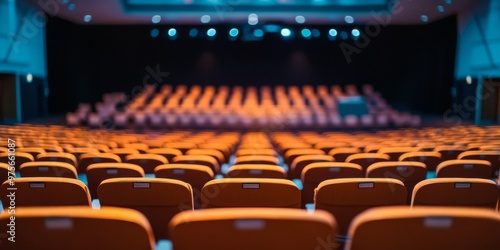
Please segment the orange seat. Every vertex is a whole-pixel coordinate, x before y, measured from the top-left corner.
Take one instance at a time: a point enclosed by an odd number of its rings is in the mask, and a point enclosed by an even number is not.
[[[151,154],[155,154],[165,156],[163,157],[167,158],[168,162],[173,162],[173,159],[175,156],[182,155],[182,151],[178,150],[180,149],[170,148],[154,148],[146,151],[146,153]]]
[[[449,161],[444,161],[437,166],[436,177],[440,178],[447,177],[452,177],[475,178],[484,178],[488,179],[491,178],[491,164],[489,161],[481,160],[447,160]]]
[[[81,173],[85,173],[88,166],[95,163],[122,163],[121,159],[118,155],[111,153],[86,153],[81,155],[80,156],[80,162],[78,166],[78,172]]]
[[[440,153],[436,152],[410,152],[404,154],[400,156],[399,161],[415,161],[424,163],[426,165],[427,171],[435,171],[437,166],[438,165],[442,162],[441,155]]]
[[[40,161],[35,162],[29,162],[25,163],[20,166],[19,170],[21,177],[58,177],[78,179],[78,174],[74,166],[68,163],[64,162]]]
[[[96,163],[88,166],[86,172],[88,183],[89,190],[92,198],[97,198],[97,189],[100,183],[105,180],[110,178],[131,177],[144,177],[144,170],[139,166],[134,164],[126,163]]]
[[[186,152],[186,155],[206,155],[214,157],[218,161],[219,165],[223,164],[225,162],[225,158],[224,154],[220,151],[216,149],[191,149]]]
[[[336,160],[333,157],[329,155],[325,155],[321,154],[322,155],[302,155],[295,158],[290,166],[288,173],[288,178],[291,179],[299,179],[301,175],[303,169],[309,164],[317,162],[332,162]]]
[[[390,157],[388,155],[379,153],[357,153],[359,154],[354,154],[348,157],[345,162],[358,164],[359,165],[363,168],[363,173],[365,173],[367,168],[372,164],[378,162],[390,161]]]
[[[325,155],[324,151],[319,149],[307,148],[294,148],[289,150],[283,155],[283,156],[285,163],[289,166],[292,164],[293,160],[299,156],[304,155]]]
[[[404,154],[405,153],[421,151],[419,147],[382,147],[376,152],[379,153],[385,154],[389,155],[391,160],[394,161],[398,161],[400,156]]]
[[[333,157],[334,157],[335,161],[341,162],[345,162],[345,161],[349,156],[357,153],[361,153],[361,151],[359,148],[355,147],[340,147],[338,148],[334,148],[327,153]]]
[[[490,150],[482,151],[484,150],[479,150],[477,151],[468,151],[461,153],[458,157],[458,159],[465,159],[484,160],[489,161],[491,164],[492,169],[491,172],[491,178],[495,178],[498,176],[498,172],[500,167],[500,151],[494,151]]]
[[[173,163],[182,164],[191,164],[202,165],[210,167],[215,174],[220,173],[220,166],[215,158],[211,156],[203,155],[182,155],[174,157],[173,162]]]
[[[145,173],[153,173],[155,168],[160,165],[166,164],[169,162],[168,161],[164,156],[152,154],[133,154],[126,156],[126,161],[124,162],[138,165],[142,167]]]
[[[76,170],[77,166],[77,159],[73,154],[69,153],[42,153],[44,154],[39,154],[36,158],[37,161],[45,161],[62,162],[70,164],[75,167]]]
[[[278,160],[276,156],[262,155],[244,155],[246,156],[242,156],[236,157],[235,164],[235,165],[246,164],[261,164],[274,165],[278,165]]]
[[[274,165],[258,164],[242,164],[238,165],[235,165],[229,168],[226,174],[227,178],[279,178],[283,179],[286,178],[286,172],[282,167]]]
[[[139,154],[140,152],[139,150],[130,148],[114,148],[110,150],[109,153],[115,154],[119,156],[121,160],[121,162],[125,162],[126,161],[126,157],[129,155],[135,154]]]
[[[6,153],[0,153],[0,163],[4,163],[9,164],[9,162],[13,162],[15,163],[15,166],[16,168],[27,162],[33,162],[35,158],[29,153],[23,152],[15,152],[14,157],[14,158],[11,156],[14,154]],[[9,156],[14,159],[14,161],[12,161],[10,158],[9,160]]]

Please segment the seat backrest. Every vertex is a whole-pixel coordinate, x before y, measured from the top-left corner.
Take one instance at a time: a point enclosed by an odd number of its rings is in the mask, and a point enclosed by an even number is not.
[[[69,163],[63,162],[41,161],[35,162],[29,162],[22,164],[19,168],[19,170],[21,177],[60,177],[78,179],[78,175],[75,167]]]
[[[348,226],[353,218],[362,212],[370,208],[380,206],[387,206],[402,205],[406,204],[407,196],[407,192],[403,183],[399,180],[388,178],[348,178],[340,179],[328,180],[321,182],[315,190],[315,210],[327,210],[334,215],[339,226],[339,233],[344,236],[347,232]]]
[[[299,179],[301,176],[302,170],[309,164],[317,162],[332,162],[336,160],[331,156],[329,155],[320,154],[322,155],[302,155],[295,158],[290,166],[290,167],[288,171],[288,178],[291,179]]]
[[[415,186],[412,197],[412,206],[460,206],[479,207],[495,209],[500,196],[500,188],[491,180],[476,178],[436,178],[422,181]]]
[[[36,159],[29,153],[23,152],[15,152],[15,166],[16,168],[20,166],[24,163],[28,162],[32,162]],[[9,156],[13,157],[12,156],[12,154],[7,152],[4,153],[0,153],[0,163],[3,163],[10,164],[8,163],[13,161],[9,159]]]
[[[385,207],[383,208],[375,208],[365,212],[354,219],[349,229],[349,238],[345,250],[364,249],[375,249],[393,250],[406,249],[410,250],[429,249],[497,249],[500,244],[500,238],[495,236],[495,232],[500,232],[500,214],[483,209],[469,208],[417,207],[413,208],[403,207]]]
[[[88,166],[86,172],[88,185],[90,193],[92,198],[97,198],[97,189],[100,183],[105,180],[110,178],[131,177],[144,177],[144,170],[139,166],[134,164],[126,163],[96,163]]]
[[[225,178],[212,180],[205,184],[202,190],[202,203],[203,208],[241,207],[271,207],[294,208],[300,208],[301,204],[300,190],[292,181],[281,179],[255,178]]]
[[[48,208],[36,207],[32,208],[21,208],[16,210],[14,243],[6,238],[0,241],[0,248],[4,250],[27,249],[46,249],[61,250],[65,249],[80,250],[93,249],[97,250],[116,249],[136,249],[153,250],[155,246],[154,237],[147,219],[140,213],[131,209],[115,208],[103,208],[98,210],[87,207],[52,207]],[[9,229],[5,225],[11,222],[9,213],[2,213],[0,217],[0,222],[6,233]]]
[[[382,147],[376,152],[389,155],[391,160],[394,161],[398,161],[399,158],[402,154],[410,152],[415,152],[420,150],[420,148],[418,147]]]
[[[236,156],[255,155],[262,155],[275,156],[277,155],[273,148],[248,148],[246,149],[238,149],[236,152]]]
[[[202,210],[198,212],[183,212],[175,216],[169,224],[169,228],[174,249],[179,250],[202,249],[239,249],[243,250],[260,249],[321,249],[337,249],[338,245],[335,238],[337,228],[335,220],[330,214],[322,211],[317,211],[310,213],[304,210],[284,208],[221,208]],[[197,240],[192,240],[195,234]]]
[[[450,160],[458,159],[458,157],[459,155],[467,150],[467,147],[458,145],[444,145],[442,146],[438,146],[434,148],[434,152],[437,152],[441,154],[441,157],[443,161]]]
[[[220,165],[224,163],[226,161],[225,158],[224,154],[220,151],[216,149],[191,149],[186,152],[186,155],[208,155],[213,157],[216,158],[219,164]]]
[[[229,168],[226,174],[226,177],[231,178],[277,178],[286,179],[286,171],[282,167],[274,165],[260,164],[241,164],[239,165],[235,165]]]
[[[245,164],[263,164],[274,165],[278,165],[278,159],[276,156],[262,155],[243,155],[245,156],[237,156],[234,164],[236,165]]]
[[[195,143],[189,142],[169,142],[164,145],[163,146],[163,147],[168,148],[174,148],[180,150],[184,155],[188,150],[192,149],[197,148],[197,145]]]
[[[411,200],[411,194],[413,190],[415,185],[421,181],[426,179],[427,174],[426,165],[420,162],[406,162],[391,161],[387,162],[378,162],[373,164],[368,167],[366,174],[366,178],[392,178],[397,179],[403,182],[407,190],[407,204],[410,204]]]
[[[131,148],[114,148],[110,150],[109,153],[115,154],[119,156],[121,160],[121,162],[125,162],[126,160],[126,156],[133,154],[139,154],[140,152],[139,150]]]
[[[365,173],[367,168],[372,164],[378,162],[389,161],[390,159],[389,155],[378,153],[358,153],[350,156],[345,160],[345,162],[358,164],[359,165],[363,168],[363,173]]]
[[[468,151],[461,153],[458,157],[458,159],[468,159],[485,160],[490,162],[492,167],[491,172],[491,177],[489,178],[494,178],[498,177],[498,173],[500,166],[500,151],[486,150],[479,150],[475,151]]]
[[[81,155],[80,156],[80,162],[78,166],[78,172],[81,173],[85,173],[88,166],[92,164],[99,163],[120,163],[122,162],[121,158],[117,155],[112,153],[86,153]]]
[[[53,152],[49,153],[45,153],[39,154],[36,158],[37,161],[45,161],[62,162],[70,164],[76,168],[78,163],[77,159],[73,154],[69,153],[56,153]]]
[[[215,174],[221,173],[220,172],[220,166],[215,158],[211,156],[205,155],[181,155],[174,157],[173,162],[173,163],[184,164],[191,164],[202,165],[210,167]]]
[[[407,152],[409,153],[405,153],[399,157],[399,161],[415,161],[424,163],[426,165],[427,171],[435,171],[438,164],[442,163],[441,154],[437,152]]]
[[[345,162],[345,161],[350,155],[358,153],[361,153],[361,150],[357,147],[342,147],[338,148],[334,148],[327,153],[333,157],[334,157],[335,161],[341,162]]]
[[[114,178],[105,180],[98,186],[98,196],[101,206],[109,206],[122,207],[134,209],[144,214],[148,219],[152,227],[156,240],[163,239],[168,239],[168,231],[167,227],[168,223],[174,215],[182,211],[189,210],[193,211],[193,193],[191,187],[188,183],[179,180],[156,178]]]
[[[29,153],[35,158],[40,154],[46,153],[46,152],[43,148],[39,147],[24,147],[16,149],[16,152],[24,152]]]
[[[17,188],[14,193],[15,207],[34,206],[90,206],[91,202],[88,189],[83,182],[75,179],[51,177],[24,177],[15,180],[15,188]],[[0,193],[4,209],[9,207],[10,198],[8,200],[4,197],[9,197],[9,193],[13,191],[8,188],[12,187],[8,181],[5,181],[0,188]]]
[[[314,202],[314,190],[321,182],[329,179],[346,178],[363,178],[364,176],[362,169],[359,165],[354,163],[336,162],[318,162],[309,164],[302,170],[301,178],[303,186],[302,191],[302,205],[304,208],[305,204]]]
[[[481,160],[469,160],[464,159],[460,160],[450,160],[444,161],[437,166],[436,173],[436,177],[441,178],[461,177],[468,178],[483,178],[487,179],[491,178],[491,164],[489,161]]]
[[[154,154],[132,154],[127,156],[126,155],[125,162],[128,163],[135,164],[141,166],[143,169],[145,173],[153,173],[155,168],[156,167],[160,165],[167,164],[168,162],[167,158],[163,156]]]
[[[324,155],[325,153],[324,151],[320,149],[308,148],[295,148],[287,151],[283,156],[285,163],[289,166],[290,166],[295,158],[302,155]]]
[[[8,179],[10,175],[13,180],[15,177],[15,172],[9,170],[14,170],[16,169],[10,166],[10,165],[6,163],[0,162],[0,184],[8,180]]]
[[[156,178],[164,178],[175,179],[183,181],[188,183],[192,186],[194,198],[194,205],[196,209],[201,208],[202,204],[201,197],[201,191],[203,187],[206,183],[214,178],[214,174],[211,168],[203,165],[187,164],[166,164],[155,167],[155,174]]]
[[[153,148],[146,151],[146,153],[150,154],[154,154],[161,155],[167,158],[168,162],[172,162],[174,157],[180,155],[182,155],[182,151],[178,150],[180,149],[170,148]]]

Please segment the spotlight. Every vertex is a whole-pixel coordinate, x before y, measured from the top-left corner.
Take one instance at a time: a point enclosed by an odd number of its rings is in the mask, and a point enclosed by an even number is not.
[[[158,37],[159,33],[159,30],[155,28],[153,29],[152,29],[150,33],[151,37],[155,38]]]
[[[213,28],[211,28],[207,30],[207,36],[212,37],[214,37],[216,34],[216,30]]]
[[[253,33],[255,37],[259,37],[260,38],[264,36],[264,31],[261,29],[255,29]]]
[[[345,22],[351,24],[354,22],[354,18],[353,17],[348,15],[349,16],[345,16]]]
[[[197,36],[198,34],[198,30],[195,28],[194,28],[190,30],[189,35],[189,36],[193,38]]]
[[[358,37],[360,35],[360,31],[357,29],[353,29],[351,32],[351,33],[354,37]]]
[[[336,29],[330,29],[329,32],[329,36],[334,37],[336,37],[338,33]]]
[[[439,12],[444,12],[444,7],[442,5],[438,5],[437,8]]]
[[[291,30],[287,28],[283,28],[282,30],[281,28],[281,35],[284,37],[290,37],[291,35]]]
[[[236,28],[232,28],[231,30],[230,28],[229,34],[231,37],[235,37],[239,34],[239,30]]]
[[[422,21],[424,22],[428,22],[428,16],[426,15],[422,15],[421,18]]]
[[[320,37],[320,31],[317,29],[313,29],[312,32],[312,36],[316,38]]]
[[[301,33],[303,37],[309,39],[311,36],[311,31],[308,29],[302,29]]]
[[[171,37],[175,37],[177,34],[177,32],[175,28],[170,28],[168,31],[168,35]]]
[[[466,83],[470,85],[472,83],[472,79],[471,76],[467,76],[466,79]]]
[[[68,5],[68,10],[72,11],[75,10],[76,6],[74,3]]]
[[[250,25],[254,25],[258,24],[258,18],[257,14],[253,13],[249,15],[248,18],[248,24]]]
[[[87,23],[90,22],[92,20],[92,16],[90,15],[85,15],[83,20],[85,20],[83,21]]]
[[[304,16],[298,15],[300,16],[296,16],[295,19],[295,21],[300,24],[301,24],[305,23],[305,19]]]
[[[204,23],[209,23],[211,19],[212,18],[208,15],[203,15],[201,18],[201,22]]]
[[[161,20],[161,16],[159,15],[154,15],[151,20],[152,22],[152,23],[156,24],[160,22]]]
[[[26,80],[29,84],[30,83],[33,81],[33,75],[30,73],[29,72],[26,76]]]

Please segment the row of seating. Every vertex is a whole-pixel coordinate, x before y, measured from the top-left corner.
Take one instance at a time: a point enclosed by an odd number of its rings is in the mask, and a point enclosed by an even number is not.
[[[157,239],[168,239],[166,226],[174,215],[185,210],[194,210],[194,192],[190,184],[179,180],[171,179],[135,177],[121,178],[111,178],[88,186],[97,185],[95,193],[90,192],[83,182],[65,178],[43,177],[26,177],[15,180],[16,194],[16,207],[35,206],[91,206],[91,196],[99,199],[101,206],[109,206],[130,208],[140,211],[148,218]],[[314,209],[329,211],[336,219],[338,226],[338,234],[345,235],[352,219],[362,212],[372,207],[405,205],[409,199],[411,206],[464,206],[485,208],[496,211],[500,195],[500,190],[496,183],[490,180],[471,178],[444,178],[424,180],[418,183],[413,191],[408,190],[400,180],[389,178],[343,178],[323,181],[314,189]],[[256,207],[301,208],[301,193],[298,187],[289,180],[262,178],[235,178],[233,179],[218,179],[207,182],[201,190],[201,208]],[[5,208],[9,207],[10,200],[6,198],[9,194],[11,183],[6,180],[0,187],[0,198]]]
[[[308,212],[301,210],[278,208],[221,208],[196,212],[186,211],[176,215],[168,225],[174,250],[208,249],[340,249],[340,244],[334,236],[338,229],[336,221],[330,214],[322,211]],[[421,207],[412,209],[403,207],[383,207],[369,210],[359,215],[350,226],[346,250],[357,249],[385,249],[389,250],[410,249],[497,249],[500,241],[496,236],[500,229],[500,215],[487,210],[474,208],[463,208]],[[0,239],[0,247],[7,250],[14,249],[104,249],[155,249],[155,243],[151,227],[143,215],[134,210],[119,208],[104,208],[97,210],[81,207],[68,208],[60,207],[35,207],[20,209],[16,212],[15,226],[7,226],[12,222],[8,213],[0,214],[0,223],[7,233],[15,230],[15,237],[9,235]]]
[[[107,121],[111,121],[117,126],[126,127],[132,124],[139,127],[149,126],[156,127],[171,127],[180,126],[205,127],[209,126],[222,127],[227,126],[232,127],[253,127],[266,126],[279,123],[292,127],[386,127],[390,125],[403,126],[417,126],[421,123],[419,116],[399,112],[390,107],[378,92],[373,91],[372,85],[362,85],[362,93],[358,92],[357,87],[353,85],[345,85],[345,92],[338,84],[330,87],[323,85],[315,87],[310,85],[300,87],[296,86],[279,86],[245,87],[239,86],[227,87],[203,86],[195,85],[190,87],[183,85],[163,85],[157,94],[155,85],[148,85],[131,100],[126,100],[125,93],[114,93],[106,94],[103,98],[103,102],[96,103],[94,113],[89,103],[81,103],[75,112],[71,112],[66,115],[67,124],[75,126],[85,124],[95,127],[101,127]],[[342,114],[339,108],[339,103],[349,98],[357,98],[366,100],[368,112],[360,114]],[[125,103],[125,107],[122,111],[116,107]]]

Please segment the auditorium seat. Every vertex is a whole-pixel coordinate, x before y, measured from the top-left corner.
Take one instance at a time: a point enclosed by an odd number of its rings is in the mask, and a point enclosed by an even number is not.
[[[8,181],[9,173],[9,172],[13,172],[8,170],[11,168],[9,164],[1,162],[0,163],[0,183],[4,183],[7,179]],[[10,175],[14,178],[16,176],[14,175]]]
[[[491,178],[492,167],[490,162],[485,160],[450,160],[444,161],[437,166],[436,173],[436,177],[441,178],[452,177],[475,178],[483,178],[487,179]]]
[[[195,143],[189,142],[169,142],[163,145],[164,148],[174,148],[180,150],[184,155],[188,150],[192,149],[197,148],[197,145]]]
[[[40,154],[36,157],[36,161],[50,161],[67,163],[72,165],[76,170],[78,165],[78,163],[77,159],[73,154],[69,153],[42,153],[44,154]]]
[[[271,148],[260,148],[254,147],[256,148],[246,148],[238,149],[236,152],[236,157],[242,156],[255,155],[278,156],[277,155],[277,153]]]
[[[175,156],[182,155],[182,151],[178,150],[180,149],[168,148],[152,148],[146,151],[147,154],[152,154],[161,155],[167,158],[168,162],[173,162],[173,159]]]
[[[125,161],[127,163],[135,164],[139,166],[143,169],[145,173],[153,173],[155,168],[160,165],[167,164],[168,160],[163,156],[154,154],[131,154],[126,156]]]
[[[162,178],[175,179],[183,181],[190,184],[192,186],[194,198],[194,205],[196,209],[201,208],[202,203],[201,196],[201,191],[204,185],[210,180],[214,179],[214,175],[213,171],[210,167],[202,165],[190,164],[164,164],[156,167],[154,171],[156,178]]]
[[[339,179],[327,180],[320,183],[315,190],[315,210],[325,210],[330,212],[336,218],[339,228],[339,236],[347,235],[347,230],[353,218],[367,209],[379,206],[386,206],[405,205],[407,198],[407,192],[403,182],[395,179],[385,178],[348,178],[344,179]]]
[[[406,188],[407,192],[407,204],[410,204],[411,200],[411,195],[415,185],[421,181],[426,179],[427,173],[426,164],[419,162],[405,162],[390,161],[386,162],[378,162],[373,164],[369,166],[366,172],[366,178],[392,178],[397,179],[403,182]]]
[[[23,177],[15,180],[15,207],[38,206],[92,206],[88,189],[83,182],[75,179],[51,177]],[[9,207],[9,201],[7,197],[13,191],[8,189],[14,187],[7,181],[0,186],[0,193],[4,209]]]
[[[281,167],[276,165],[258,164],[242,164],[238,165],[235,165],[229,168],[226,174],[226,178],[273,178],[286,179],[287,175],[285,170]]]
[[[219,165],[222,165],[225,161],[225,157],[223,153],[219,150],[215,149],[191,149],[186,152],[186,155],[206,155],[214,157],[217,161]]]
[[[128,148],[113,148],[108,152],[114,154],[120,157],[121,161],[121,162],[125,162],[128,155],[139,154],[140,154],[140,151],[136,149]]]
[[[469,208],[417,207],[411,209],[407,207],[385,207],[372,209],[363,213],[354,219],[349,229],[349,240],[345,248],[346,250],[363,249],[375,249],[394,250],[406,249],[410,250],[431,249],[497,249],[500,244],[500,238],[494,235],[500,231],[500,214],[485,209]]]
[[[345,142],[341,141],[322,141],[315,144],[314,143],[314,148],[320,149],[320,150],[324,151],[325,154],[329,154],[330,151],[337,148],[345,148],[350,146],[350,143]]]
[[[409,152],[404,154],[399,157],[399,161],[415,161],[424,163],[426,165],[427,171],[436,171],[436,167],[442,162],[441,155],[440,153],[436,152]]]
[[[398,161],[400,156],[404,154],[404,153],[415,152],[419,151],[421,149],[418,147],[382,147],[376,152],[379,153],[386,154],[390,156],[390,160],[394,161]]]
[[[337,231],[337,225],[334,217],[324,211],[316,211],[312,213],[297,209],[277,208],[220,208],[218,209],[210,209],[193,212],[186,211],[178,214],[170,221],[169,228],[174,250],[209,249],[232,249],[247,250],[260,249],[264,250],[277,249],[337,249],[338,245],[334,237]]]
[[[78,162],[80,161],[80,157],[82,154],[91,153],[95,154],[99,153],[99,150],[95,148],[83,147],[74,147],[72,148],[67,148],[69,149],[68,152],[72,154],[76,157],[76,161]]]
[[[149,148],[149,146],[145,143],[125,143],[124,145],[123,143],[123,148],[135,149],[139,151],[141,154],[146,153],[146,152]]]
[[[422,181],[416,185],[412,197],[412,206],[464,206],[482,208],[488,208],[496,210],[498,201],[500,196],[500,189],[494,181],[478,178],[437,178]]]
[[[154,237],[147,219],[140,213],[131,209],[115,208],[105,208],[97,210],[86,207],[49,207],[45,208],[39,207],[21,208],[16,210],[15,229],[15,243],[4,239],[0,243],[0,248],[4,250],[25,249],[48,249],[61,250],[65,249],[80,250],[136,249],[153,250],[155,246]],[[0,224],[7,225],[10,221],[10,215],[4,212],[0,217]]]
[[[108,206],[130,208],[139,211],[147,217],[152,228],[157,241],[161,239],[169,239],[167,226],[172,217],[179,212],[187,210],[193,210],[193,192],[190,185],[185,182],[177,180],[157,178],[114,178],[105,180],[99,185],[97,192],[101,207],[106,207]]]
[[[391,160],[389,156],[385,154],[375,153],[358,153],[350,156],[344,161],[348,163],[353,163],[357,164],[361,166],[363,170],[363,173],[366,173],[366,169],[372,164],[378,162],[382,162]]]
[[[326,155],[323,150],[310,148],[295,148],[288,150],[283,156],[284,162],[289,166],[291,166],[293,161],[299,156],[306,155]]]
[[[78,179],[78,174],[75,167],[71,164],[65,162],[43,161],[38,161],[36,162],[28,162],[21,165],[18,170],[22,178],[23,177],[57,177]]]
[[[210,167],[214,173],[215,174],[221,173],[220,172],[220,166],[215,158],[211,156],[205,155],[181,155],[174,157],[174,158],[172,163],[183,164],[191,164],[202,165]]]
[[[301,179],[303,187],[301,191],[302,201],[302,205],[304,208],[307,203],[314,203],[314,189],[323,181],[332,179],[347,178],[363,178],[364,176],[362,169],[358,164],[341,162],[318,162],[309,164],[302,170]]]
[[[78,166],[78,172],[81,173],[85,173],[88,166],[95,163],[122,163],[121,159],[118,155],[111,153],[86,153],[81,155],[80,156],[80,162]]]
[[[144,177],[144,170],[139,166],[134,164],[126,163],[94,163],[87,167],[86,173],[88,184],[89,191],[93,199],[97,198],[97,189],[100,183],[105,180],[110,178],[131,177]]]
[[[279,162],[277,157],[276,156],[262,155],[243,155],[245,156],[240,156],[236,157],[234,165],[247,164],[259,164],[274,165],[278,165]]]
[[[322,155],[302,155],[295,157],[295,158],[289,168],[288,173],[288,178],[291,179],[300,179],[302,171],[308,164],[319,162],[332,162],[336,160],[331,156],[329,155],[320,154]]]
[[[255,178],[225,178],[212,180],[206,183],[202,190],[202,203],[203,208],[243,207],[270,207],[293,208],[301,208],[301,203],[300,190],[292,181],[281,179]]]
[[[30,153],[36,160],[37,155],[46,153],[46,152],[43,148],[39,147],[21,147],[23,148],[18,148],[17,147],[16,152],[21,152]]]
[[[468,151],[461,153],[458,157],[458,159],[466,159],[481,160],[485,160],[490,162],[492,167],[491,172],[491,178],[495,178],[498,176],[498,172],[500,167],[500,151],[494,151],[490,150],[486,151],[476,150],[478,151]]]
[[[15,163],[16,167],[21,165],[27,162],[32,162],[36,159],[29,153],[21,152],[15,152]],[[0,163],[7,163],[7,164],[12,160],[9,160],[8,156],[13,154],[7,153],[0,153]]]
[[[334,148],[327,152],[328,155],[332,156],[335,160],[336,161],[341,162],[345,162],[345,161],[349,156],[357,153],[361,153],[361,151],[359,148],[355,147],[337,147],[339,148]]]
[[[437,152],[441,154],[441,157],[443,161],[450,160],[458,159],[458,157],[459,155],[467,150],[467,147],[463,146],[451,145],[445,145],[441,146],[438,146],[434,148],[434,152]]]

